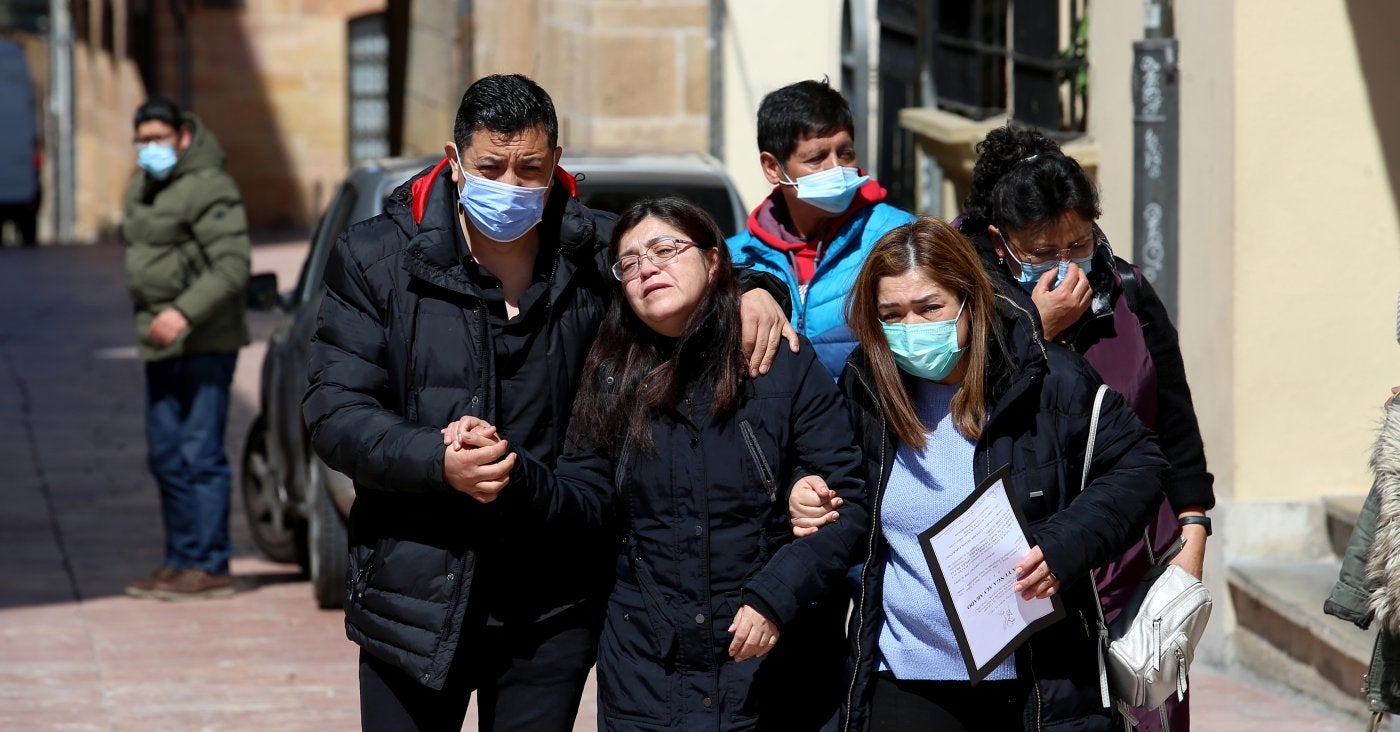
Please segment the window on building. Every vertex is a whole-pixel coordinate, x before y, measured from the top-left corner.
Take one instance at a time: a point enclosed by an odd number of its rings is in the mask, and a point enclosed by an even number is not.
[[[1009,112],[1014,120],[1060,136],[1074,136],[1084,131],[1087,106],[1087,0],[933,0],[930,58],[939,107],[978,120]]]
[[[887,202],[908,210],[915,209],[918,184],[917,167],[918,163],[917,146],[914,135],[898,123],[901,109],[923,105],[921,71],[918,61],[920,13],[919,3],[914,0],[882,0],[877,7],[878,37],[878,68],[877,81],[879,98],[877,166],[881,183],[887,190]]]
[[[390,152],[389,133],[390,112],[389,107],[389,46],[384,13],[375,13],[351,19],[348,25],[348,57],[349,158],[351,163],[388,156]]]
[[[870,128],[870,67],[869,46],[870,36],[866,0],[845,0],[843,4],[841,44],[841,71],[840,88],[851,105],[857,129],[856,144],[858,160],[876,175],[875,162],[870,155],[874,133]]]

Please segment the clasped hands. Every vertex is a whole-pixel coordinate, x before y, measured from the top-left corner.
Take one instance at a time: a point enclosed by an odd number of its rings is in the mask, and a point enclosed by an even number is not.
[[[442,477],[450,486],[482,503],[493,502],[509,482],[509,474],[518,457],[510,448],[507,440],[499,436],[495,427],[478,417],[464,416],[440,430],[445,447]],[[728,629],[734,636],[728,651],[736,662],[765,655],[776,643],[780,634],[775,624],[749,605],[742,605]]]
[[[509,482],[509,475],[517,460],[517,454],[510,449],[508,441],[498,435],[495,426],[474,416],[464,416],[440,430],[446,448],[443,460],[443,479],[448,485],[482,503],[493,502]]]

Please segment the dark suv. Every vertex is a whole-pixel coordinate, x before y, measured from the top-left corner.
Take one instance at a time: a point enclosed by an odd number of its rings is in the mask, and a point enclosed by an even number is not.
[[[262,369],[260,412],[249,429],[242,461],[242,498],[252,534],[259,549],[271,560],[303,564],[310,577],[316,602],[324,608],[339,607],[342,601],[347,550],[345,520],[355,496],[350,479],[326,466],[311,450],[301,414],[301,401],[307,385],[308,346],[324,291],[323,276],[329,252],[348,225],[382,212],[387,195],[418,172],[440,161],[440,156],[391,159],[362,164],[350,172],[317,226],[295,289],[280,295],[274,274],[256,275],[250,288],[250,302],[256,307],[283,310],[288,317],[270,335]],[[717,161],[705,155],[653,155],[566,157],[561,166],[577,177],[580,201],[592,208],[617,212],[641,197],[676,195],[687,197],[712,213],[729,236],[744,225],[745,214],[731,180]]]

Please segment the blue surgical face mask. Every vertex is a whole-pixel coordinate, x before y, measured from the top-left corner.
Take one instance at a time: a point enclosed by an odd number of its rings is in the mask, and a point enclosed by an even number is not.
[[[860,175],[857,168],[838,166],[800,177],[794,180],[781,181],[781,184],[795,186],[797,190],[797,198],[826,212],[836,214],[842,213],[848,208],[856,193],[870,178]]]
[[[459,199],[473,225],[485,236],[497,242],[511,242],[520,238],[541,221],[550,187],[522,187],[469,175],[463,170],[465,183],[459,195]]]
[[[963,310],[962,306],[953,320],[909,324],[901,323],[881,323],[898,368],[913,376],[934,381],[945,379],[954,371],[965,349],[959,346],[957,325]]]
[[[1090,255],[1082,258],[1073,258],[1067,261],[1053,260],[1032,265],[1019,261],[1014,254],[1010,246],[1003,237],[1003,244],[1007,255],[1019,267],[1019,271],[1015,274],[1015,278],[1019,285],[1028,293],[1032,292],[1038,283],[1041,276],[1046,272],[1052,269],[1057,269],[1057,274],[1050,287],[1052,291],[1063,281],[1067,273],[1068,264],[1071,262],[1079,266],[1085,275],[1089,274],[1092,268],[1092,250]]]
[[[178,156],[173,145],[152,142],[138,148],[137,163],[147,174],[156,179],[163,180],[169,177],[178,162]]]

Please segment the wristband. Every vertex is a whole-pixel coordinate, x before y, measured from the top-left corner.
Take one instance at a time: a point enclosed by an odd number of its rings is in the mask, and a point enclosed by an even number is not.
[[[1208,537],[1212,535],[1212,528],[1211,519],[1207,516],[1190,515],[1179,518],[1179,526],[1184,527],[1188,525],[1199,525],[1203,526]]]

